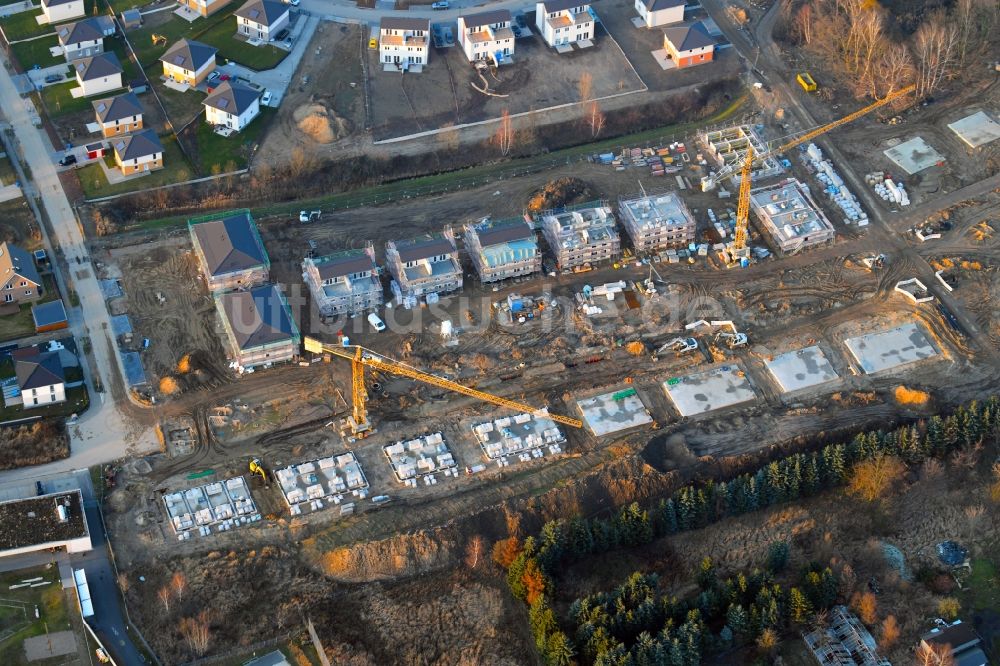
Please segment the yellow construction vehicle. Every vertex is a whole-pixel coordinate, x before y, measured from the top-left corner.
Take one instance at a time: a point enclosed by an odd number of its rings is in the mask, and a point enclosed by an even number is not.
[[[769,148],[761,154],[756,154],[749,145],[740,168],[740,186],[734,235],[734,239],[728,250],[730,265],[737,265],[748,259],[749,253],[747,238],[749,220],[750,194],[753,164],[778,155],[865,115],[872,111],[916,90],[916,85],[910,85],[887,95],[881,99],[839,119],[805,133],[774,148]],[[702,179],[702,191],[709,191],[733,173],[735,167],[731,164],[723,167],[716,173]]]
[[[269,485],[268,482],[268,478],[266,472],[260,459],[256,458],[252,458],[249,462],[249,470],[251,474],[259,474],[264,482],[265,486]]]
[[[168,40],[166,36],[154,33],[151,35],[151,39],[153,46],[161,46],[166,45]]]
[[[818,87],[815,81],[808,72],[802,72],[797,75],[796,80],[805,91],[810,92],[816,91]]]
[[[316,338],[304,337],[303,342],[304,349],[309,352],[319,354],[328,354],[349,360],[352,365],[352,414],[348,420],[348,425],[353,435],[360,438],[366,436],[371,429],[366,407],[367,395],[365,384],[365,367],[371,368],[388,374],[405,377],[510,409],[535,414],[543,413],[543,410],[521,403],[467,387],[457,383],[422,371],[357,345],[343,346],[325,344]],[[582,428],[583,424],[580,420],[545,412],[545,417],[562,424],[576,428]]]

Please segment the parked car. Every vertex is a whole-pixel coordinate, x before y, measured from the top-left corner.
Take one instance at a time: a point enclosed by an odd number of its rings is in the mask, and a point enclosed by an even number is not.
[[[302,223],[308,223],[315,220],[319,219],[322,211],[318,210],[311,211],[301,210],[299,216],[299,221]]]
[[[75,154],[69,153],[71,154],[66,154],[63,158],[59,160],[59,165],[64,166],[69,166],[73,165],[77,163],[77,158]]]
[[[263,95],[261,99],[261,104],[264,106],[270,106],[273,97],[271,91],[266,90]]]
[[[208,79],[207,79],[210,83],[215,82],[219,80],[221,76],[221,73],[217,71],[213,71],[208,77]]]
[[[300,0],[286,0],[286,3],[291,5],[294,6],[299,6],[300,2]]]
[[[287,37],[289,33],[288,29],[283,29],[277,33],[273,41],[278,41],[278,42],[282,41]]]
[[[376,331],[380,332],[385,330],[386,326],[384,322],[374,312],[368,315],[367,319],[369,323]]]
[[[431,6],[432,10],[445,10],[449,8],[450,4],[448,0],[439,0],[438,2],[434,2]]]
[[[46,84],[50,84],[58,82],[63,80],[63,74],[54,73],[47,75],[44,80]]]
[[[289,37],[284,40],[284,42],[282,42],[282,46],[286,49],[290,50],[292,47],[292,39]]]

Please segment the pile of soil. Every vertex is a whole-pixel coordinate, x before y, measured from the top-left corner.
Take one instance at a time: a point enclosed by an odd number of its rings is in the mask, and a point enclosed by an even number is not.
[[[597,198],[589,184],[577,178],[567,177],[551,181],[538,190],[534,192],[529,200],[528,207],[529,212],[538,212],[558,208],[576,203],[580,203]]]
[[[293,118],[300,131],[318,144],[329,144],[349,134],[351,130],[350,123],[321,104],[310,103],[299,106],[293,113]]]

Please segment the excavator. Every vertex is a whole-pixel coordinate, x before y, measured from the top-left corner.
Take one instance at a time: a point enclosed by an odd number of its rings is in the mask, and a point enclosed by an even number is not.
[[[367,393],[365,382],[365,367],[388,374],[404,377],[481,400],[498,406],[542,416],[560,424],[576,428],[583,428],[582,420],[550,413],[546,410],[477,390],[417,369],[358,345],[345,346],[326,344],[316,338],[305,336],[303,340],[304,350],[317,354],[328,354],[351,361],[352,367],[352,413],[346,424],[355,438],[362,438],[370,434],[372,426],[366,409]]]
[[[729,256],[729,266],[741,265],[749,260],[748,231],[752,169],[755,162],[759,162],[780,154],[861,117],[905,95],[915,92],[916,86],[910,85],[890,93],[881,99],[839,119],[804,133],[774,148],[770,148],[759,154],[755,153],[752,147],[748,146],[740,171],[740,183],[734,239],[727,251]],[[710,191],[720,182],[733,175],[736,168],[733,164],[727,164],[717,172],[701,179],[702,191]]]
[[[665,343],[655,351],[654,358],[668,351],[673,351],[678,355],[698,349],[698,341],[693,337],[684,338],[678,337]]]
[[[265,487],[269,487],[268,477],[265,469],[260,459],[255,457],[249,461],[249,470],[251,474],[260,475],[264,483]]]

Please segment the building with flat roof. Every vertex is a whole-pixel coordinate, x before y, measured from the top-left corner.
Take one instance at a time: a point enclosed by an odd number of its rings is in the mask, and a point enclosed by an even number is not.
[[[787,253],[834,240],[835,234],[834,227],[811,198],[808,187],[796,179],[789,179],[778,184],[761,188],[751,192],[751,208],[780,250]]]
[[[619,212],[624,228],[629,235],[637,252],[655,252],[663,249],[686,247],[695,240],[696,222],[686,205],[675,191],[619,200]]]
[[[27,498],[0,502],[0,558],[51,549],[64,549],[69,553],[80,553],[90,551],[92,547],[81,490],[77,489]]]
[[[561,53],[569,50],[572,44],[591,41],[595,38],[596,24],[596,16],[589,3],[582,0],[542,0],[535,4],[536,28],[546,43]]]
[[[621,252],[620,238],[615,225],[615,219],[609,206],[602,202],[595,202],[564,211],[544,213],[541,217],[542,232],[548,242],[560,269],[568,269],[611,259],[617,257]]]
[[[276,285],[267,284],[247,291],[228,292],[216,297],[216,304],[222,320],[231,356],[240,368],[250,368],[290,360],[298,354],[300,336],[283,295]]]
[[[268,282],[270,262],[250,212],[246,209],[192,219],[188,223],[194,249],[210,291],[219,292],[232,289],[251,287]]]
[[[421,72],[423,65],[428,64],[429,52],[429,39],[430,21],[425,18],[394,16],[384,16],[379,23],[379,41],[380,60],[384,68],[406,71]]]
[[[412,239],[389,241],[386,247],[386,257],[389,270],[394,279],[393,290],[397,297],[408,298],[418,298],[432,294],[441,294],[461,290],[463,283],[463,274],[458,254],[454,233],[451,227],[446,227],[441,234],[429,234]]]
[[[534,230],[521,218],[494,221],[487,218],[479,222],[467,224],[465,228],[465,244],[482,283],[494,282],[508,278],[532,274],[541,271],[541,255]]]
[[[316,258],[308,257],[303,262],[303,278],[309,289],[321,317],[358,314],[381,306],[383,302],[383,293],[372,244],[368,243],[365,248],[352,249]]]

